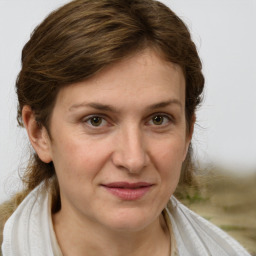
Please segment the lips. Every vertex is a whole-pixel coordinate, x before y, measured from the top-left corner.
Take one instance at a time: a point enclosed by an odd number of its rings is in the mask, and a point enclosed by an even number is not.
[[[105,189],[113,195],[123,200],[129,200],[129,201],[133,200],[137,200],[141,198],[150,190],[153,185],[153,184],[145,182],[130,183],[126,182],[112,182],[114,183],[110,183],[102,185]]]

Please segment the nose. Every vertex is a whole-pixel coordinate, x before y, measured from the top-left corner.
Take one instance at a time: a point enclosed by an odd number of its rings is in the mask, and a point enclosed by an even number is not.
[[[149,161],[149,155],[147,154],[146,145],[142,133],[138,127],[126,127],[126,129],[120,130],[115,140],[115,149],[112,156],[112,160],[115,166],[119,167],[118,168],[127,170],[129,173],[133,173],[135,174],[140,172],[148,165]]]

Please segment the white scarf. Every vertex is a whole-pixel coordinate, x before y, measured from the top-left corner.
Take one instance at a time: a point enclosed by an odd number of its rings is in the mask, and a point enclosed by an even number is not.
[[[54,256],[50,238],[49,223],[49,219],[48,194],[40,185],[28,195],[23,201],[12,215],[7,221],[4,228],[2,250],[3,256]]]
[[[190,210],[182,204],[173,196],[167,206],[167,211],[171,221],[174,235],[176,240],[178,250],[180,256],[250,256],[250,254],[235,240],[219,228],[195,213]]]
[[[4,228],[4,240],[2,246],[2,250],[3,256],[54,256],[50,232],[50,220],[51,214],[49,204],[49,194],[39,186],[28,195],[8,220]],[[198,215],[188,209],[173,197],[172,197],[166,209],[170,219],[180,256],[250,256],[242,246],[224,232]]]

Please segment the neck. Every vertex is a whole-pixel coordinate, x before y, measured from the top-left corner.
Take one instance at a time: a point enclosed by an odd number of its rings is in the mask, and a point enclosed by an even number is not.
[[[145,255],[152,256],[150,255],[168,256],[170,252],[170,235],[163,216],[161,215],[151,224],[142,230],[136,231],[115,231],[95,225],[95,223],[86,222],[72,219],[61,211],[53,215],[53,223],[57,239],[64,256],[75,255],[79,256],[84,255],[90,256],[95,255],[100,255],[105,256],[109,255],[116,256],[132,256]]]

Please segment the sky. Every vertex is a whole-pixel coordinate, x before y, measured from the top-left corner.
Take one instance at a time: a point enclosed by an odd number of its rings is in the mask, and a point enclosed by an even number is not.
[[[209,165],[218,165],[234,173],[256,172],[256,63],[256,0],[163,0],[173,11],[180,16],[187,25],[197,46],[203,65],[203,71],[206,79],[204,100],[197,114],[197,122],[193,142],[196,161],[202,166]],[[26,164],[30,151],[24,129],[18,128],[16,122],[16,108],[15,81],[20,68],[21,51],[33,30],[51,10],[69,1],[65,0],[0,0],[0,145],[0,202],[6,198],[20,187],[19,173]]]

